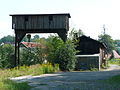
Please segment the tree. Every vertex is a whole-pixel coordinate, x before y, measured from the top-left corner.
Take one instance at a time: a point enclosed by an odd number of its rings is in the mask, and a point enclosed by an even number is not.
[[[27,65],[27,66],[36,64],[36,60],[37,56],[36,58],[35,53],[31,52],[31,50],[27,48],[23,48],[22,50],[21,48],[20,57],[20,65],[22,66],[23,65]]]
[[[70,71],[75,69],[76,61],[76,55],[75,57],[76,53],[76,50],[74,45],[71,40],[67,40],[66,43],[65,43],[60,46],[59,47],[56,51],[55,54],[55,63],[58,63],[60,65],[60,69],[64,71],[67,71],[65,70]]]
[[[114,48],[115,48],[113,39],[112,39],[110,35],[106,34],[102,34],[98,36],[99,39],[98,40],[103,43],[107,46],[107,50],[110,54]]]
[[[14,67],[14,46],[13,46],[10,44],[3,44],[5,45],[1,45],[0,48],[0,68],[10,68]]]
[[[47,43],[46,43],[48,50],[48,54],[47,59],[50,63],[54,63],[55,61],[54,62],[55,58],[55,53],[59,46],[60,46],[64,43],[59,37],[55,36],[49,36],[47,40]]]
[[[40,35],[35,35],[33,38],[33,40],[41,38],[38,36]]]
[[[40,64],[44,63],[44,62],[47,58],[48,53],[48,49],[46,45],[46,39],[42,38],[41,38],[37,40],[36,40],[39,45],[36,47],[35,51],[37,58],[37,63],[42,63]]]
[[[69,71],[73,70],[75,67],[76,62],[76,58],[75,54],[76,56],[76,51],[74,43],[73,44],[72,40],[69,39],[65,42],[62,41],[59,37],[55,36],[52,36],[48,38],[48,44],[47,42],[48,48],[48,60],[52,63],[54,64],[55,63],[59,64],[61,70],[66,71],[66,70]]]
[[[32,41],[38,40],[40,38],[39,35],[35,35],[34,37],[33,35]]]
[[[115,47],[120,47],[120,40],[114,40]]]
[[[68,38],[72,40],[76,39],[76,38],[81,36],[84,35],[83,31],[81,29],[77,30],[74,28],[73,27],[70,33],[69,32],[69,37]]]
[[[2,38],[1,37],[0,44],[3,43],[14,43],[15,37],[10,35],[6,36]]]
[[[48,52],[47,53],[46,40],[44,38],[40,38],[35,40],[34,41],[35,44],[36,42],[37,46],[33,48],[22,48],[21,51],[21,55],[20,53],[21,57],[21,65],[29,65],[27,66],[35,64],[41,64],[46,60]]]

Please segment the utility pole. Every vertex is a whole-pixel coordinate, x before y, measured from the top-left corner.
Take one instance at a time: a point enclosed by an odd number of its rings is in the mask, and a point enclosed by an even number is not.
[[[106,32],[105,23],[104,25],[103,23],[103,29],[104,31],[103,33],[105,36]]]

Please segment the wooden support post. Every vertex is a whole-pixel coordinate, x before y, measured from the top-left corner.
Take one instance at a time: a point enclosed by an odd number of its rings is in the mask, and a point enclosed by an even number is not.
[[[18,48],[17,46],[18,51],[17,49],[18,53],[18,67],[20,64],[20,52],[19,47],[20,49],[20,43],[18,41]]]
[[[26,33],[16,32],[15,33],[15,67],[20,65],[20,43],[23,38],[24,37]],[[16,30],[15,29],[15,31],[16,31]]]
[[[17,33],[15,33],[15,56],[14,67],[18,66],[17,65]]]

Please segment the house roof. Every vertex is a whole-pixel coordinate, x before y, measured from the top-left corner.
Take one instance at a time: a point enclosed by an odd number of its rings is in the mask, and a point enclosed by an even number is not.
[[[119,59],[120,57],[120,56],[114,49],[113,52],[114,58],[115,58]]]
[[[82,36],[77,39],[80,39],[80,42],[88,41],[92,41],[100,45],[98,46],[101,48],[107,48],[107,46],[103,43],[100,42],[96,40],[91,38],[88,36],[82,35],[84,36]]]
[[[77,38],[78,41],[76,49],[80,51],[80,52],[77,53],[77,55],[84,55],[88,54],[86,55],[91,54],[98,54],[100,51],[100,47],[102,50],[103,48],[106,53],[106,48],[108,47],[104,46],[106,45],[98,41],[84,35],[82,36]]]
[[[27,48],[33,48],[39,46],[43,46],[41,44],[30,42],[21,42],[21,44],[22,44]]]

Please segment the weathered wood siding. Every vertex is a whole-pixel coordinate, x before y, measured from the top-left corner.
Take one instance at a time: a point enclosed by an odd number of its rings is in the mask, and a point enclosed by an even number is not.
[[[69,17],[65,15],[47,15],[49,16],[46,15],[44,16],[12,16],[12,25],[13,27],[12,28],[17,30],[18,29],[33,29],[31,30],[36,29],[57,29],[55,30],[59,29],[68,30],[69,28]]]
[[[77,56],[76,70],[82,70],[83,69],[84,70],[94,68],[98,68],[96,69],[100,70],[100,60],[99,55],[94,55],[96,56],[92,55],[94,56],[89,55],[85,55],[85,56],[82,55],[80,56],[81,55]]]

